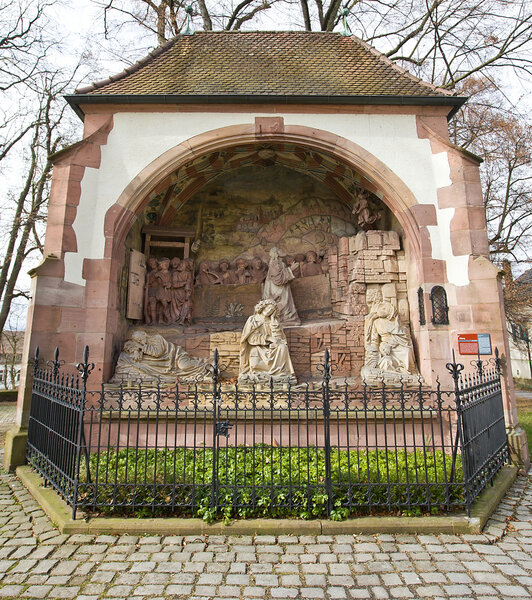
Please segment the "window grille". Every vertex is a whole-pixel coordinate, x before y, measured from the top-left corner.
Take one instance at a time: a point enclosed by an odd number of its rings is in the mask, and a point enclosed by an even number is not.
[[[420,287],[418,290],[418,301],[419,315],[419,319],[420,325],[425,325],[426,323],[425,309],[424,302],[424,296],[423,289]]]
[[[448,307],[447,298],[445,290],[442,286],[434,286],[431,291],[430,297],[432,305],[432,323],[436,325],[449,324],[448,313]]]

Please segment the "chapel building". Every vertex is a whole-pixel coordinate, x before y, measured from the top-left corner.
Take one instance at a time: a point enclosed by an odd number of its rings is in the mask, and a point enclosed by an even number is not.
[[[498,269],[490,261],[478,157],[449,141],[448,122],[467,99],[417,79],[354,36],[332,33],[239,31],[180,34],[122,73],[76,91],[66,99],[84,124],[83,140],[55,154],[43,263],[34,269],[19,406],[19,422],[22,437],[29,404],[28,361],[37,345],[45,358],[58,346],[65,361],[75,364],[87,343],[95,366],[90,385],[107,384],[112,378],[123,343],[134,328],[161,335],[193,357],[209,359],[217,348],[228,379],[238,376],[240,331],[261,297],[272,247],[293,271],[291,291],[299,320],[284,327],[297,381],[313,381],[328,347],[336,376],[361,386],[372,332],[367,317],[379,303],[391,307],[384,317],[398,323],[412,345],[402,384],[452,385],[446,367],[454,351],[460,363],[476,358],[467,354],[467,339],[489,359],[497,348],[506,361],[509,354]],[[505,378],[505,413],[515,452],[526,454],[526,441],[519,431],[511,378]],[[171,283],[151,289],[147,281],[159,269],[183,284],[170,294]]]

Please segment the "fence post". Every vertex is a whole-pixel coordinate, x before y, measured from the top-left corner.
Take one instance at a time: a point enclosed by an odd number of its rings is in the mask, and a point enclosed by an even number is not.
[[[446,368],[450,373],[454,381],[454,385],[457,419],[457,429],[455,439],[453,446],[452,463],[450,482],[454,482],[456,471],[456,463],[458,447],[460,446],[462,459],[464,479],[464,483],[466,490],[466,507],[469,516],[470,509],[468,487],[469,483],[467,473],[468,473],[467,464],[467,451],[464,455],[464,448],[462,426],[462,406],[459,381],[460,381],[461,373],[464,369],[464,365],[460,363],[456,363],[455,353],[453,348],[453,359],[452,363],[447,363]]]
[[[76,369],[81,375],[82,382],[81,393],[79,399],[79,405],[78,426],[76,444],[74,470],[74,485],[72,505],[72,519],[74,520],[76,516],[78,496],[80,461],[81,449],[81,441],[83,436],[84,418],[84,413],[86,398],[86,384],[88,377],[94,368],[94,363],[89,363],[89,348],[87,344],[84,349],[83,362],[76,365]]]
[[[218,387],[219,371],[219,356],[218,349],[215,349],[214,353],[213,372],[212,376],[213,382],[213,395],[212,399],[213,407],[213,431],[212,450],[213,454],[212,467],[211,498],[211,508],[216,511],[218,503],[217,492],[218,464],[218,453],[217,449],[218,443],[218,412],[219,408],[218,395],[219,391]]]
[[[325,348],[324,359],[322,388],[324,424],[324,440],[325,462],[325,489],[327,497],[327,515],[329,518],[332,510],[332,487],[331,464],[330,431],[330,382],[331,370],[329,350]]]

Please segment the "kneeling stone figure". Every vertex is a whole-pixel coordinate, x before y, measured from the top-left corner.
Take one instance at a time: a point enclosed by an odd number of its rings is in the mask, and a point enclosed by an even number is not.
[[[268,382],[272,379],[274,383],[297,383],[287,344],[285,335],[280,323],[278,306],[274,300],[266,299],[259,302],[255,307],[254,314],[249,317],[243,329],[240,344],[240,362],[239,383]]]

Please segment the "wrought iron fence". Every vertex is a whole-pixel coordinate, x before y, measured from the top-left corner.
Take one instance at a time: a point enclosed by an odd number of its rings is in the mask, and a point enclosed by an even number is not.
[[[454,380],[454,389],[443,389],[439,382],[434,390],[424,388],[421,381],[415,389],[401,386],[354,389],[331,378],[334,369],[326,350],[318,384],[241,386],[222,382],[216,351],[211,381],[185,386],[103,386],[97,391],[87,389],[87,379],[94,365],[89,363],[87,346],[76,376],[62,373],[57,349],[54,360],[42,365],[36,350],[27,449],[27,460],[71,506],[74,519],[77,510],[113,514],[200,516],[207,519],[259,516],[327,517],[339,520],[356,514],[425,514],[469,507],[509,457],[504,423],[499,356],[492,362],[473,361],[474,373],[463,377],[463,366],[454,361],[447,366]]]

